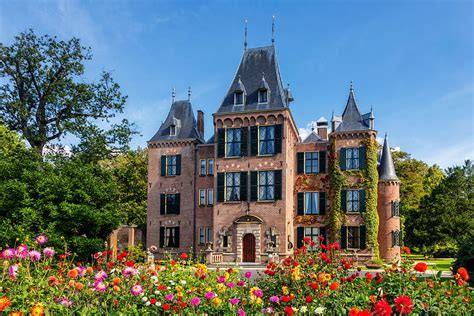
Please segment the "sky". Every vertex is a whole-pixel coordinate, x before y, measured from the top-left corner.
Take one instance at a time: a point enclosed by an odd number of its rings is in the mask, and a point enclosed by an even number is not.
[[[0,42],[9,46],[17,34],[31,28],[38,34],[56,35],[59,39],[80,38],[83,45],[92,47],[93,59],[86,64],[85,81],[96,81],[103,70],[110,71],[128,98],[125,112],[117,119],[125,117],[136,124],[140,132],[131,142],[134,147],[144,147],[166,117],[171,103],[171,90],[176,87],[177,99],[186,99],[189,85],[192,90],[193,109],[205,111],[206,139],[212,135],[212,114],[217,110],[232,80],[243,53],[244,19],[248,20],[248,47],[270,46],[272,16],[275,15],[275,42],[281,74],[285,85],[290,84],[295,101],[291,103],[291,110],[302,136],[308,133],[312,122],[323,116],[330,120],[332,111],[342,115],[348,97],[350,80],[354,83],[355,96],[361,112],[368,112],[372,106],[375,114],[375,126],[381,138],[387,131],[391,146],[410,153],[413,157],[444,168],[474,158],[474,97],[473,3],[469,1],[229,1],[73,1],[23,1],[1,0],[0,5]]]

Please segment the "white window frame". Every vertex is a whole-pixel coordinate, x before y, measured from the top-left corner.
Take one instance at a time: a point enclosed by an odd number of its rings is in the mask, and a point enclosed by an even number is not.
[[[172,124],[171,126],[170,124],[170,131],[169,135],[172,136],[176,136],[176,129],[177,131],[176,125]]]
[[[346,241],[347,249],[362,249],[360,248],[361,244],[361,241],[360,226],[347,226],[347,232]],[[357,228],[358,246],[357,248],[353,247],[349,247],[349,229],[352,228]]]
[[[165,162],[166,160],[166,167],[165,171],[166,176],[177,176],[177,155],[166,155],[165,158],[166,156]],[[174,173],[172,172],[170,172],[170,167],[171,169],[174,165]],[[174,159],[174,164],[172,164],[171,165],[170,160]]]
[[[213,175],[214,173],[214,159],[208,159],[207,164],[207,174],[209,175]]]
[[[275,170],[265,170],[261,171],[258,171],[257,176],[257,190],[258,197],[257,195],[258,201],[274,201],[275,199],[275,191],[276,187],[275,182]],[[267,174],[269,173],[273,173],[273,184],[268,184],[268,176],[265,177],[267,182],[266,183],[264,186],[268,188],[268,189],[272,187],[273,187],[273,198],[269,199],[262,199],[260,193],[260,186],[261,188],[260,179],[260,174],[262,174],[263,173]],[[268,195],[268,194],[269,193],[265,194]]]
[[[165,234],[164,239],[165,237],[164,243],[164,247],[169,248],[179,248],[179,245],[176,245],[170,246],[170,238],[173,238],[173,244],[175,244],[176,240],[176,228],[178,227],[165,227]]]
[[[318,174],[319,172],[319,152],[315,151],[317,152],[304,152],[304,173],[307,174]],[[309,172],[307,169],[307,162],[306,164],[307,158],[307,154],[315,154],[317,159],[311,158],[312,161],[316,160],[316,172]]]
[[[206,241],[206,237],[205,235],[206,231],[204,227],[200,227],[199,229],[199,233],[198,240],[199,245],[204,245]]]
[[[310,250],[317,250],[319,247],[319,237],[321,233],[321,231],[320,227],[311,226],[309,227],[304,227],[304,237],[308,237],[313,241],[315,242],[315,246],[307,245],[307,249]],[[307,230],[311,230],[311,234],[307,234]],[[313,230],[316,230],[317,232],[318,233],[314,234]]]
[[[241,128],[226,128],[225,131],[225,157],[229,158],[236,157],[240,157],[242,154],[241,150],[242,138],[242,133]],[[238,149],[238,155],[229,155],[228,152],[228,144],[232,144],[232,145],[236,144],[237,143],[239,144]],[[233,140],[234,141],[230,142],[228,140],[228,132],[231,130],[233,130],[232,135],[233,133],[233,137],[235,137],[235,131],[238,130],[239,132],[239,140],[238,142]]]
[[[361,203],[359,190],[346,190],[346,209],[347,213],[360,213]],[[354,192],[357,192],[357,200],[352,199],[351,201],[357,201],[357,210],[354,210],[352,206],[352,208],[353,209],[349,210],[349,195],[350,191],[353,196]],[[354,202],[351,202],[353,207],[354,206]]]
[[[204,189],[199,189],[199,206],[205,206],[206,200],[206,190]]]
[[[206,230],[206,243],[213,243],[213,236],[212,227],[207,227]]]
[[[241,186],[242,188],[241,179],[241,173],[239,172],[226,172],[225,175],[225,187],[224,185],[225,202],[235,202],[240,201],[241,197]],[[227,193],[228,189],[227,180],[227,176],[229,175],[232,174],[233,184],[231,187],[232,188],[237,188],[238,186],[238,198],[234,200],[235,199],[228,199],[228,195]],[[235,175],[238,174],[239,182],[239,186],[235,185]]]
[[[210,189],[207,189],[207,205],[210,206],[214,205],[214,194],[213,194],[214,192],[212,188],[208,188]]]
[[[200,159],[200,164],[199,168],[200,172],[200,176],[205,176],[207,173],[207,164],[206,159]],[[203,166],[204,168],[204,173],[203,170]]]
[[[235,91],[234,94],[234,105],[239,106],[243,106],[245,103],[245,93],[241,91]],[[242,103],[237,104],[237,94],[241,94],[242,96]]]
[[[269,90],[267,89],[261,89],[259,90],[258,91],[258,104],[268,104],[269,102]],[[261,98],[261,94],[259,93],[265,93],[266,97],[266,101],[262,101]]]
[[[346,148],[346,170],[359,170],[360,168],[360,151],[359,147],[349,147],[351,148]],[[358,165],[355,167],[349,167],[349,161],[352,160]],[[357,154],[357,158],[354,158],[352,157],[354,152],[358,153]],[[347,157],[349,156],[349,152],[351,152],[351,158]]]
[[[274,124],[270,125],[258,125],[258,156],[273,156],[276,154],[275,150],[275,146],[276,142],[275,135],[276,125]],[[261,135],[260,129],[263,128],[267,129],[267,130],[272,127],[273,127],[273,139],[271,140],[266,140],[268,139],[262,140],[260,138],[260,133]],[[261,153],[261,141],[265,142],[269,142],[273,141],[273,153]]]
[[[319,195],[319,192],[313,191],[309,192],[304,192],[304,215],[320,215]],[[311,195],[315,194],[316,196],[315,202],[316,204],[316,208],[315,213],[309,213],[308,211],[308,207],[307,203],[308,199],[307,196],[311,194]]]

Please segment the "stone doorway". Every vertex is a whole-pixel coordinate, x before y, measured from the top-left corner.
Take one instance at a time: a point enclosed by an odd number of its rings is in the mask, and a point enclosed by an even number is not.
[[[263,222],[260,218],[252,215],[245,215],[238,218],[233,222],[236,228],[236,262],[255,262],[259,263],[261,260],[261,226]],[[254,251],[246,250],[253,246]],[[247,245],[245,245],[245,236],[247,239]],[[252,244],[250,239],[254,239],[253,240]],[[250,237],[246,237],[247,235],[251,235]],[[244,253],[248,252],[247,255]]]
[[[250,233],[244,235],[243,240],[243,262],[255,262],[256,256],[256,240],[254,235]]]

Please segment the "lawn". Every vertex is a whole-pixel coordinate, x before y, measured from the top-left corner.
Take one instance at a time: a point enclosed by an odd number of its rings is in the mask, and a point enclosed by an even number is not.
[[[408,255],[403,255],[403,257],[406,257],[414,261],[422,261],[426,263],[429,267],[429,269],[432,269],[440,271],[451,271],[451,267],[454,260],[453,258],[427,258],[425,257],[421,254],[412,254]]]

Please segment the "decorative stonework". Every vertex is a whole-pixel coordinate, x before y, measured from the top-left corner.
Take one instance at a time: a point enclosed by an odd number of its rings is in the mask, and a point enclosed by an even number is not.
[[[260,263],[261,259],[261,224],[236,224],[236,235],[237,239],[236,250],[237,254],[236,261],[239,262],[243,262],[243,237],[247,234],[253,234],[255,237],[255,241],[256,245],[255,247],[256,251],[255,256],[255,261]]]
[[[218,246],[220,251],[225,252],[231,252],[232,248],[232,228],[230,227],[227,228],[223,227],[218,233]],[[224,242],[224,237],[227,236],[227,247],[225,247],[223,246]]]
[[[266,252],[271,253],[278,252],[278,251],[280,244],[280,233],[276,227],[272,225],[272,227],[267,229],[265,233],[266,240],[265,245],[266,243]]]

